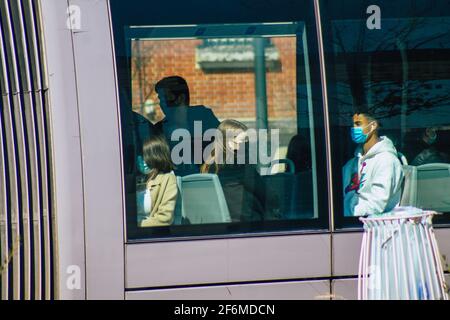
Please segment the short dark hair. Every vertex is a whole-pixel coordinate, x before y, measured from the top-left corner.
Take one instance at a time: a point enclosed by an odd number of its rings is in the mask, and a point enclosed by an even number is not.
[[[143,147],[143,155],[145,163],[150,167],[151,171],[149,175],[149,179],[154,179],[158,174],[163,173],[169,173],[176,168],[175,167],[171,159],[170,148],[165,137],[161,135],[154,135],[149,138],[144,142]]]
[[[186,105],[190,105],[190,93],[188,85],[185,79],[179,76],[171,76],[162,79],[155,85],[155,89],[157,93],[161,92],[166,93],[166,91],[170,92],[174,95],[176,99],[183,94],[185,97],[185,101]]]
[[[366,111],[356,111],[355,114],[360,115],[364,115],[362,116],[366,117],[369,122],[376,122],[378,125],[378,127],[381,127],[381,123],[378,116],[374,113],[370,111],[364,110]]]

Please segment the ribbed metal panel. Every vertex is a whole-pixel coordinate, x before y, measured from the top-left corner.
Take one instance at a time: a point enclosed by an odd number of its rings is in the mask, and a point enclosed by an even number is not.
[[[8,279],[8,272],[7,263],[9,259],[8,230],[7,203],[7,195],[6,168],[5,149],[3,137],[4,136],[3,129],[3,118],[1,112],[0,114],[0,187],[0,295],[1,299],[6,299],[8,296],[8,281],[5,280]],[[3,103],[1,98],[0,100],[0,108],[4,109],[3,108]]]
[[[0,195],[0,204],[5,210],[5,214],[0,215],[0,231],[1,255],[10,262],[8,267],[3,269],[1,281],[2,299],[50,299],[55,297],[56,269],[55,265],[56,233],[52,186],[53,177],[51,169],[51,143],[48,91],[48,78],[45,62],[40,5],[38,0],[0,0],[1,52],[3,52],[0,68],[3,103],[2,110],[2,133],[0,141],[3,145],[0,161],[0,175],[0,191],[7,195],[5,201]],[[12,259],[6,257],[12,253]]]
[[[38,174],[38,165],[37,142],[35,122],[35,105],[31,77],[30,62],[28,56],[30,51],[27,44],[28,38],[26,34],[25,27],[24,17],[21,5],[21,1],[17,0],[10,1],[14,26],[14,33],[18,54],[18,59],[21,72],[21,84],[22,92],[21,96],[23,104],[25,119],[27,146],[27,158],[30,192],[29,199],[31,199],[31,226],[32,240],[31,238],[34,271],[32,276],[34,284],[34,299],[41,299],[42,295],[42,287],[41,234],[41,215],[39,198],[40,190]]]
[[[7,80],[6,65],[6,59],[4,52],[3,34],[0,19],[0,89],[1,93],[0,106],[0,298],[3,300],[8,298],[8,269],[7,265],[9,260],[9,251],[8,214],[7,216],[8,208],[7,193],[8,187],[6,179],[7,175],[7,170],[6,147],[4,139],[3,100],[8,98],[9,88]]]
[[[18,156],[19,143],[15,133],[13,102],[14,93],[17,93],[19,89],[16,64],[15,53],[12,47],[12,38],[11,23],[9,13],[9,7],[7,1],[1,0],[0,3],[1,22],[4,44],[2,49],[5,53],[6,59],[6,72],[7,76],[4,81],[8,81],[7,95],[3,100],[3,115],[8,165],[8,175],[10,184],[9,193],[11,202],[11,206],[8,211],[9,217],[9,226],[11,235],[8,248],[10,252],[8,279],[1,279],[8,281],[8,298],[20,299],[20,289],[23,276],[21,276],[21,266],[24,262],[26,254],[23,253],[22,238],[26,238],[27,233],[21,235],[21,206],[19,198],[19,190],[20,186],[19,177],[20,166],[17,160]]]
[[[21,250],[20,241],[21,243],[19,225],[19,212],[18,172],[16,164],[15,148],[12,116],[11,111],[10,97],[5,95],[2,99],[2,111],[4,131],[4,141],[6,142],[7,158],[7,173],[9,184],[8,192],[9,196],[9,207],[7,208],[8,224],[9,235],[8,240],[9,244],[8,249],[9,258],[6,262],[9,269],[8,278],[2,278],[2,281],[8,281],[8,297],[10,296],[14,286],[16,288],[14,292],[14,297],[17,297],[17,289],[20,285],[19,275],[20,271],[20,256]]]
[[[49,77],[46,60],[46,55],[44,43],[44,32],[40,0],[26,0],[30,8],[33,7],[35,26],[34,32],[36,35],[39,57],[36,61],[37,69],[36,74],[41,73],[39,78],[32,78],[36,81],[40,81],[40,89],[36,91],[39,96],[37,105],[38,133],[40,144],[41,152],[41,167],[42,183],[41,188],[43,220],[44,253],[45,269],[45,295],[46,299],[51,299],[59,296],[59,275],[57,266],[58,256],[58,246],[56,204],[53,200],[55,192],[54,183],[54,177],[52,173],[53,163],[52,151],[51,147],[52,135],[50,128],[51,121],[50,108],[49,85]]]
[[[22,0],[27,33],[29,48],[30,65],[32,70],[32,78],[34,90],[35,116],[38,140],[39,165],[41,204],[41,225],[43,264],[43,290],[42,294],[45,299],[51,299],[52,295],[51,286],[52,288],[51,239],[51,224],[49,212],[49,185],[48,181],[49,173],[48,169],[47,152],[48,148],[47,143],[45,125],[46,121],[44,105],[45,106],[43,86],[43,79],[47,79],[46,74],[46,69],[42,67],[40,58],[45,56],[41,53],[43,46],[40,50],[39,44],[43,42],[38,39],[38,30],[42,26],[38,24],[33,8],[33,4],[31,0]],[[48,93],[48,87],[44,88]]]

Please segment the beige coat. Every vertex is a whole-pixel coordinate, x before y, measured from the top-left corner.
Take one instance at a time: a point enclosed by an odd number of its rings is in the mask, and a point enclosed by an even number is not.
[[[148,218],[142,221],[140,227],[146,227],[169,226],[174,222],[174,212],[178,193],[176,177],[172,172],[167,174],[160,174],[153,180],[148,182],[147,187],[150,191],[151,201],[151,212]]]

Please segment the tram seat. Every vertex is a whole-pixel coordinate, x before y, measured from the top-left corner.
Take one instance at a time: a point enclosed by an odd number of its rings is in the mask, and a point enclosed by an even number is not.
[[[403,191],[402,201],[401,204],[439,212],[450,212],[450,164],[438,163],[433,163],[415,167],[411,166],[404,167],[405,175],[405,187]]]
[[[178,195],[175,208],[174,215],[174,225],[177,225],[190,224],[183,218],[182,213],[182,208],[181,189],[181,179],[183,179],[179,176],[177,176],[177,183]]]
[[[290,211],[287,212],[286,217],[288,219],[314,219],[314,196],[313,175],[313,171],[307,171],[299,173],[295,176],[294,187],[292,191],[292,195]]]
[[[184,224],[203,224],[226,223],[231,223],[230,215],[224,194],[218,176],[214,174],[195,174],[183,177],[177,177],[177,181],[179,190],[179,195],[175,212],[175,223]]]
[[[263,176],[265,194],[274,194],[278,200],[277,202],[280,219],[286,220],[307,219],[313,218],[314,214],[313,199],[313,192],[312,173],[311,171],[296,173],[292,168],[285,173],[280,173],[273,175]],[[266,211],[269,204],[269,203],[265,203]]]
[[[409,165],[403,165],[404,179],[402,186],[402,194],[400,204],[402,206],[416,206],[416,199],[417,177],[417,167]]]

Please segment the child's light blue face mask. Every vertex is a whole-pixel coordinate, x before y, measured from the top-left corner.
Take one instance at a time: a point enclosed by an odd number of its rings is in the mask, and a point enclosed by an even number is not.
[[[143,174],[149,174],[151,170],[151,168],[147,165],[142,156],[138,156],[137,159],[137,166],[139,171]]]
[[[362,144],[366,143],[370,132],[367,134],[364,133],[364,129],[372,124],[374,122],[370,122],[366,127],[352,127],[351,130],[351,136],[353,141],[358,144]]]

